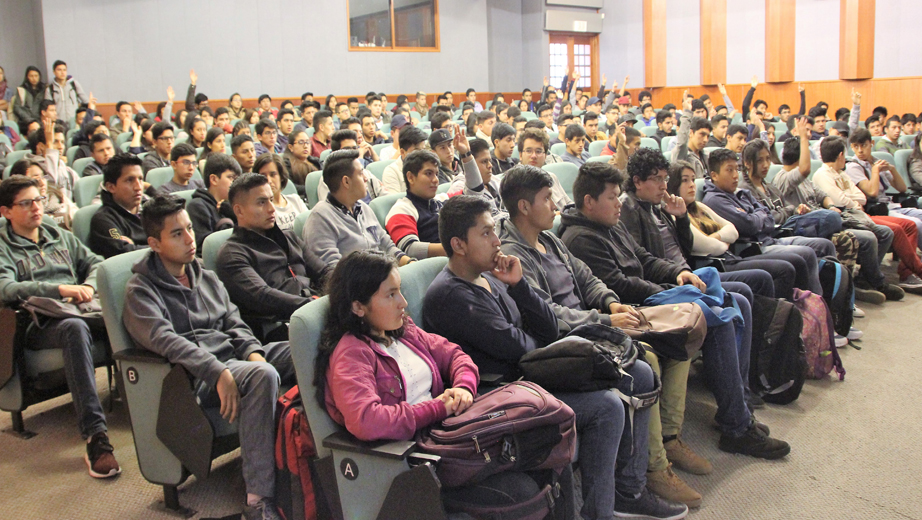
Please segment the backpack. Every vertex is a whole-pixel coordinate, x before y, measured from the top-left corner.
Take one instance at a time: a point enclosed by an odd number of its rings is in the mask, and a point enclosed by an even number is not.
[[[475,484],[495,474],[507,471],[524,471],[544,469],[561,470],[570,464],[574,454],[576,437],[575,416],[571,408],[535,383],[524,381],[516,381],[477,397],[471,406],[460,415],[449,417],[420,435],[418,446],[421,451],[442,457],[435,471],[444,489]]]
[[[832,330],[832,318],[824,299],[809,291],[804,291],[795,288],[793,297],[795,305],[802,315],[803,321],[803,329],[802,336],[808,369],[807,376],[812,379],[822,379],[835,368],[840,380],[844,379],[845,371],[835,345]]]
[[[568,467],[566,471],[570,473],[567,478],[559,478],[555,470],[545,470],[525,473],[521,472],[504,472],[493,475],[476,484],[458,488],[444,489],[441,494],[443,509],[454,519],[453,513],[464,513],[476,519],[505,520],[572,520],[574,516],[572,477],[572,470]],[[567,486],[564,481],[572,484]]]
[[[793,303],[784,300],[755,295],[752,311],[753,321],[752,341],[750,365],[750,387],[753,392],[761,396],[764,401],[776,404],[788,404],[798,398],[805,381],[807,370],[806,356],[801,335],[803,328],[803,318]]]
[[[317,455],[311,431],[304,411],[298,386],[295,386],[278,399],[277,412],[277,428],[275,449],[276,477],[276,492],[275,501],[283,517],[287,520],[315,520],[319,518],[332,518],[327,505],[322,499],[318,501],[315,492],[316,471],[313,463]]]
[[[836,333],[843,336],[847,336],[853,324],[854,293],[851,273],[843,265],[831,260],[818,259],[819,277],[823,291],[823,298],[826,302],[832,317],[833,327]]]

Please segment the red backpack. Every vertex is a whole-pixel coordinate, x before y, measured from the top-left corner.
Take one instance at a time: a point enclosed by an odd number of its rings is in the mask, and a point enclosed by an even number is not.
[[[794,288],[794,304],[803,317],[803,327],[802,336],[808,369],[807,377],[813,379],[821,379],[835,369],[840,380],[844,379],[845,371],[834,343],[834,332],[833,319],[825,300],[821,297],[809,291],[804,291]]]
[[[312,434],[303,408],[298,386],[295,386],[279,398],[277,410],[277,429],[275,449],[276,475],[276,503],[283,517],[287,520],[317,520],[318,516],[314,485],[312,462],[317,456]]]

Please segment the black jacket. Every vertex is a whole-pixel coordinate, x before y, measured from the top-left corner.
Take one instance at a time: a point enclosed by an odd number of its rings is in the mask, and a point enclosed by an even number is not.
[[[91,221],[91,229],[88,246],[93,252],[106,258],[143,248],[147,248],[147,236],[141,225],[140,216],[132,214],[119,205],[108,191],[104,190],[101,193],[102,207],[96,212]],[[134,243],[128,243],[120,238],[124,236],[131,239]]]
[[[675,285],[677,276],[685,269],[670,261],[655,257],[638,244],[620,221],[616,226],[609,227],[596,223],[582,215],[579,211],[572,207],[565,209],[561,216],[562,220],[559,231],[561,239],[571,253],[588,265],[594,274],[604,282],[608,287],[616,292],[623,303],[640,305],[647,297]]]
[[[313,280],[319,282],[325,273],[326,267],[294,233],[284,232],[275,226],[264,235],[238,226],[219,251],[216,260],[216,273],[225,286],[232,302],[239,306],[244,314],[271,316],[287,321],[293,312],[312,299],[311,285]]]
[[[222,204],[221,210],[218,209],[216,200],[207,189],[198,188],[192,195],[192,199],[186,207],[195,232],[198,256],[202,256],[203,242],[212,232],[233,228],[236,220],[228,204]]]
[[[653,207],[651,203],[638,200],[634,192],[627,192],[623,205],[621,216],[621,222],[638,244],[655,257],[665,258],[665,246],[652,213],[655,211],[659,217],[672,229],[683,255],[686,259],[690,257],[693,242],[693,238],[688,215],[676,218],[661,210],[659,206]]]

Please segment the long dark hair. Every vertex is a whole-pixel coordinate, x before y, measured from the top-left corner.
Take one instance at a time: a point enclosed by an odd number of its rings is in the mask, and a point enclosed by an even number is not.
[[[23,82],[21,86],[31,93],[33,96],[45,90],[46,84],[42,80],[42,76],[41,72],[37,67],[33,66],[28,66],[26,69]],[[28,74],[32,71],[36,71],[39,75],[39,81],[34,88],[28,80]]]
[[[203,144],[203,150],[202,154],[199,158],[200,161],[205,159],[213,153],[209,145],[219,138],[224,139],[225,132],[219,127],[215,126],[208,130]]]
[[[367,322],[352,311],[352,302],[357,301],[366,306],[396,266],[394,260],[378,252],[366,251],[355,251],[339,261],[327,283],[327,292],[330,304],[327,320],[322,335],[315,364],[314,383],[316,390],[316,396],[321,406],[325,408],[325,392],[326,378],[331,355],[344,335],[351,334],[357,337],[367,337],[380,342],[385,342],[402,337],[404,331],[403,327],[394,331],[385,331],[386,338],[375,337],[371,333],[371,329]]]
[[[755,168],[759,153],[763,150],[770,151],[770,148],[767,142],[761,139],[754,139],[746,144],[741,153],[743,174],[744,173],[751,176],[752,171],[751,170]]]

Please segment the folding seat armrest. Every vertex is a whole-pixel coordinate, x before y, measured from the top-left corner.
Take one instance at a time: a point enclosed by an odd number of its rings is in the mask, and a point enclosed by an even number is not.
[[[498,386],[504,382],[504,378],[502,374],[488,373],[480,373],[480,384],[494,386]]]
[[[112,357],[115,361],[134,362],[142,362],[158,364],[167,364],[168,360],[164,357],[160,355],[143,348],[130,348],[114,353]]]
[[[330,435],[323,440],[323,446],[329,449],[364,454],[397,460],[405,460],[408,456],[416,447],[416,442],[412,441],[362,441],[345,431],[340,431]]]
[[[690,256],[690,264],[693,269],[699,269],[705,267],[714,267],[719,272],[725,272],[725,262],[723,258],[710,256]]]

